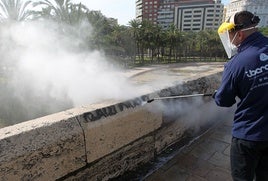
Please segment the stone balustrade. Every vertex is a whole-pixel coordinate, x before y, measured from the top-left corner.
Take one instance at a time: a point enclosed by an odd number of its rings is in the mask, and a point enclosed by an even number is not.
[[[25,122],[0,129],[0,180],[89,180],[107,180],[118,177],[128,171],[132,171],[153,159],[169,146],[179,141],[184,135],[190,127],[184,126],[178,121],[171,121],[162,109],[163,108],[162,101],[153,101],[151,104],[146,101],[154,97],[199,93],[211,93],[218,87],[221,76],[220,72],[203,77],[182,83],[182,84],[160,90],[160,91],[122,102],[105,103],[72,109]]]

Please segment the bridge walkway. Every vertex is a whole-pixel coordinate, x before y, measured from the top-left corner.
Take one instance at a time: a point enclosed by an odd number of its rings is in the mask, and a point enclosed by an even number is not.
[[[229,158],[230,154],[231,130],[232,120],[227,120],[220,123],[215,126],[186,147],[184,148],[175,156],[160,168],[143,180],[148,181],[232,181],[230,170],[230,162]]]

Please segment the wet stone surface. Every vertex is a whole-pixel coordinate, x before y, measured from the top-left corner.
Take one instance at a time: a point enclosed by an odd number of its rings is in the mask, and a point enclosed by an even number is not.
[[[142,180],[149,181],[164,181],[168,180],[185,181],[231,181],[230,165],[229,156],[231,133],[231,124],[230,120],[227,120],[222,123],[218,124],[215,128],[210,130],[193,143],[183,150],[179,152],[170,160],[159,169]]]

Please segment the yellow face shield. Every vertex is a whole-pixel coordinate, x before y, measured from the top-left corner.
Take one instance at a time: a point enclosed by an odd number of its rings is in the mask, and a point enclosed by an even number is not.
[[[228,56],[228,58],[230,58],[237,53],[237,46],[241,46],[237,44],[239,42],[235,40],[238,34],[237,32],[240,31],[247,31],[253,29],[255,29],[257,25],[260,21],[260,18],[247,11],[241,11],[234,14],[228,18],[226,22],[222,23],[218,29],[218,33],[220,37],[221,41]],[[230,32],[235,33],[234,35],[232,34],[233,39],[231,41],[229,35]],[[233,44],[234,41],[236,45]]]
[[[218,29],[218,34],[221,34],[226,32],[227,30],[228,32],[234,29],[235,28],[235,24],[233,23],[223,22],[225,23],[222,23]]]

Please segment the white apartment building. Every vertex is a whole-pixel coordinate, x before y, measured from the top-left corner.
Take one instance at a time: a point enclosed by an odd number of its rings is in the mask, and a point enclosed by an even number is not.
[[[141,21],[142,21],[142,6],[143,8],[142,2],[143,4],[142,0],[136,0],[136,20]]]
[[[162,9],[158,11],[158,17],[157,21],[160,26],[164,29],[168,28],[172,23],[173,25],[174,15],[174,10],[168,9]]]
[[[234,14],[236,12],[240,11],[245,10],[249,11],[258,16],[259,16],[260,20],[259,27],[267,27],[268,25],[268,0],[230,0],[230,3],[226,5],[226,15],[225,17],[227,18]]]
[[[181,31],[197,31],[204,30],[208,29],[217,30],[220,25],[222,22],[224,6],[221,2],[221,0],[212,0],[208,1],[204,1],[181,4],[177,7],[175,7],[175,12],[174,23],[177,28]]]
[[[178,3],[177,1],[173,0],[162,0],[159,7],[157,19],[157,23],[164,29],[166,29],[172,24],[174,24],[174,10]]]

